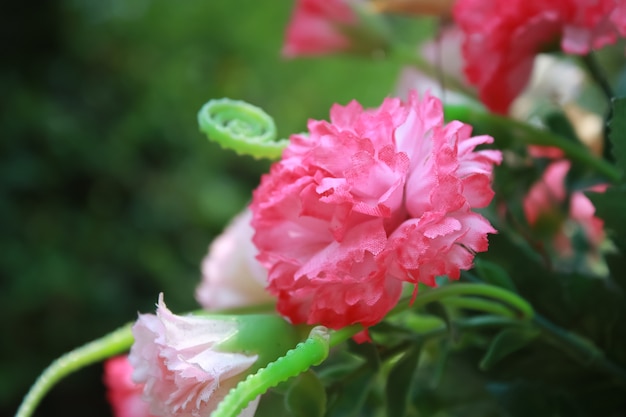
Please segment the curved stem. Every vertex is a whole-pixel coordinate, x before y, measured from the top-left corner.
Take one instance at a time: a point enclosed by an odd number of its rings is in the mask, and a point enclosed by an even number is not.
[[[192,314],[203,315],[236,315],[255,314],[259,314],[276,313],[276,302],[269,302],[265,303],[247,306],[226,308],[213,310],[199,310],[192,312]]]
[[[583,338],[572,332],[567,331],[551,322],[547,319],[536,312],[532,319],[532,323],[542,331],[542,336],[550,343],[564,352],[568,354],[580,363],[587,366],[594,366],[601,371],[613,375],[621,384],[626,385],[626,370],[606,358],[605,353],[589,340]],[[474,283],[478,283],[482,282],[479,278],[468,272],[464,272],[463,278],[467,279]]]
[[[411,302],[412,297],[406,297],[400,300],[394,309],[388,313],[387,318],[417,306],[423,306],[432,302],[437,301],[463,308],[468,308],[491,313],[508,319],[527,320],[534,316],[534,311],[528,302],[510,291],[490,285],[473,283],[469,284],[457,283],[436,288],[420,294]],[[331,331],[330,346],[335,346],[349,339],[364,329],[361,325],[353,325],[335,331]],[[470,295],[487,297],[495,300],[460,298],[465,295]]]
[[[24,398],[17,412],[15,417],[27,417],[31,416],[37,406],[48,391],[61,379],[69,374],[78,370],[85,366],[95,363],[107,358],[128,350],[133,342],[133,337],[131,331],[132,322],[103,337],[67,353],[56,360],[41,374]]]
[[[260,108],[243,101],[225,98],[208,101],[201,109],[198,114],[198,121],[201,131],[205,133],[209,139],[215,141],[225,148],[230,149],[239,154],[248,155],[258,159],[263,158],[275,159],[280,158],[283,150],[289,143],[288,139],[277,139],[277,132],[273,118]]]
[[[542,331],[542,334],[547,341],[569,355],[583,365],[593,367],[603,372],[611,375],[624,386],[626,386],[626,370],[606,358],[605,353],[589,340],[581,337],[573,332],[569,332],[559,327],[540,315],[536,315],[533,319],[533,323]]]
[[[469,309],[493,314],[493,315],[512,318],[515,318],[515,313],[505,306],[500,303],[484,299],[464,297],[449,297],[440,301],[445,305],[465,309]]]
[[[507,147],[507,141],[515,140],[528,145],[537,145],[559,147],[568,158],[575,162],[588,166],[604,176],[613,183],[619,182],[622,174],[612,165],[606,161],[595,157],[584,145],[574,142],[545,130],[540,129],[530,124],[465,106],[453,105],[446,105],[444,112],[447,120],[458,120],[470,124],[483,124],[487,129],[489,134],[493,134],[495,143],[501,148]]]
[[[467,295],[481,296],[494,299],[510,307],[517,313],[517,317],[521,319],[531,319],[534,315],[534,311],[531,305],[525,300],[519,296],[507,290],[487,284],[463,283],[450,284],[420,293],[415,299],[412,304],[413,307],[420,307],[434,301],[438,301],[448,297]],[[412,297],[405,297],[389,314],[395,314],[406,309]]]
[[[329,351],[329,330],[322,326],[316,326],[311,331],[307,340],[298,344],[295,348],[289,351],[283,356],[252,374],[242,381],[226,395],[215,410],[211,413],[211,417],[237,417],[245,407],[258,396],[281,383],[308,370],[312,366],[318,365],[327,358]]]
[[[341,329],[335,331],[331,331],[330,340],[330,348],[338,345],[349,339],[358,333],[364,330],[363,326],[357,324],[357,325],[348,326]]]
[[[602,91],[605,96],[607,100],[608,105],[610,106],[611,101],[615,96],[614,92],[607,79],[606,75],[601,68],[594,55],[593,52],[589,52],[589,53],[581,57],[582,62],[587,69],[590,76],[595,81]]]

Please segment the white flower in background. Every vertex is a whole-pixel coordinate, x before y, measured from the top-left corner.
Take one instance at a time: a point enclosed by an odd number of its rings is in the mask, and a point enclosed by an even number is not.
[[[422,96],[427,92],[441,99],[445,104],[463,104],[473,100],[464,94],[446,89],[446,80],[454,80],[470,90],[472,89],[466,81],[463,72],[463,62],[461,52],[462,32],[455,26],[451,26],[442,30],[440,34],[434,39],[424,43],[415,53],[421,55],[439,74],[435,77],[410,66],[404,67],[401,72],[396,87],[396,94],[404,98],[411,89],[416,89]]]
[[[246,209],[232,220],[220,236],[215,239],[210,246],[208,253],[202,263],[202,272],[203,278],[196,291],[196,298],[202,307],[208,310],[242,307],[274,301],[274,297],[265,291],[267,280],[267,272],[256,259],[257,250],[252,242],[253,230],[250,225],[251,215],[250,210]]]

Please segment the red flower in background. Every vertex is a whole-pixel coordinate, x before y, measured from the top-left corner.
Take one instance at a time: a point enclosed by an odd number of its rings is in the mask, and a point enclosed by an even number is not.
[[[365,110],[355,101],[344,107],[335,104],[331,109],[330,122],[310,120],[308,135],[293,135],[281,161],[274,164],[254,193],[251,207],[253,214],[254,242],[259,250],[258,258],[269,271],[269,290],[278,297],[278,311],[295,323],[321,324],[334,329],[357,323],[368,327],[380,321],[399,299],[403,282],[435,284],[435,276],[444,274],[457,279],[461,270],[471,268],[474,253],[488,249],[487,234],[495,232],[488,221],[470,209],[487,206],[493,197],[491,182],[493,165],[501,161],[501,152],[492,150],[475,151],[475,147],[493,141],[489,136],[471,137],[471,127],[457,121],[443,125],[443,110],[439,100],[428,95],[420,101],[413,91],[405,104],[398,99],[386,99],[379,108]]]
[[[132,381],[132,375],[133,369],[126,356],[118,356],[107,360],[104,364],[104,382],[107,389],[107,398],[112,408],[115,417],[153,417],[149,410],[149,404],[141,398],[144,385],[136,383]]]
[[[458,0],[454,9],[454,18],[465,34],[463,52],[466,62],[465,73],[469,81],[478,88],[480,97],[487,107],[498,113],[506,113],[512,101],[523,89],[529,81],[535,56],[538,53],[552,48],[560,43],[561,49],[570,54],[584,55],[590,51],[615,42],[619,36],[626,36],[626,2],[619,0],[557,0],[553,1],[537,0]]]
[[[294,11],[286,32],[286,41],[282,51],[285,56],[292,57],[303,55],[318,55],[345,50],[350,47],[350,38],[341,31],[341,26],[350,26],[356,24],[357,19],[351,7],[343,0],[297,0]]]

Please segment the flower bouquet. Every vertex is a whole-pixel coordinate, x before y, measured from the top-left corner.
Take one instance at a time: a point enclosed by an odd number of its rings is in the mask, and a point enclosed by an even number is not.
[[[616,416],[626,414],[626,220],[626,105],[623,63],[614,65],[625,54],[620,39],[626,36],[626,2],[615,0],[546,2],[513,0],[296,0],[282,54],[291,57],[344,53],[367,59],[400,59],[407,63],[395,91],[371,109],[355,101],[333,105],[327,120],[309,120],[305,131],[279,140],[273,119],[260,108],[240,100],[212,99],[198,111],[199,129],[230,152],[275,160],[243,210],[212,244],[202,266],[203,278],[196,291],[199,311],[174,313],[166,306],[167,294],[160,294],[155,313],[140,314],[137,320],[58,359],[38,378],[19,409],[16,417],[30,417],[47,391],[65,375],[102,360],[108,397],[116,417],[354,416]],[[422,16],[435,16],[438,26],[418,45],[405,45],[395,26],[425,23]]]

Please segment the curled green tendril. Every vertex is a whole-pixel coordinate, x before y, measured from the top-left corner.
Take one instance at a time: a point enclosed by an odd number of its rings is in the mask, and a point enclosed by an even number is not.
[[[312,329],[307,340],[299,344],[293,349],[289,351],[282,357],[262,368],[242,381],[226,395],[217,408],[210,417],[237,417],[245,407],[258,396],[290,378],[296,376],[314,366],[319,364],[327,358],[329,351],[330,334],[328,329],[322,326],[318,326]]]
[[[69,374],[78,370],[84,367],[128,350],[133,342],[133,337],[131,331],[132,322],[99,339],[93,341],[85,345],[63,355],[53,362],[40,376],[28,392],[18,410],[15,417],[27,417],[31,416],[42,399],[45,395],[56,383]]]
[[[261,109],[243,101],[233,100],[225,98],[211,100],[202,107],[198,114],[199,129],[206,134],[210,140],[215,141],[225,148],[230,149],[239,154],[249,155],[257,159],[264,158],[275,159],[280,158],[282,152],[289,142],[286,138],[278,140],[275,124],[272,118]]]

